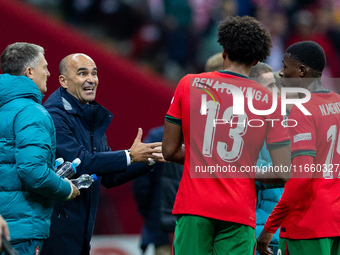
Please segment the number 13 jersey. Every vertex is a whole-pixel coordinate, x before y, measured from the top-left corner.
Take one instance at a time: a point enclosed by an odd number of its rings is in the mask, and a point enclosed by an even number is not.
[[[265,139],[269,150],[289,145],[290,139],[281,114],[280,100],[278,100],[276,109],[273,113],[265,115],[256,115],[249,110],[247,96],[247,89],[251,87],[253,96],[252,103],[253,108],[257,110],[269,110],[272,106],[273,97],[270,90],[240,74],[224,71],[185,76],[179,83],[176,89],[172,103],[167,113],[166,120],[174,124],[181,125],[185,144],[185,160],[183,174],[177,195],[173,211],[174,214],[188,214],[201,216],[248,225],[255,228],[256,224],[255,214],[256,194],[254,179],[257,159]],[[239,114],[234,114],[234,110],[240,110]],[[237,95],[233,100],[233,94]]]

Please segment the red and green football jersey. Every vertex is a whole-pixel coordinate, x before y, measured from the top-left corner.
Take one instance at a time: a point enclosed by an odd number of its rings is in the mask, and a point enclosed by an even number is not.
[[[289,117],[298,121],[298,126],[288,129],[291,137],[291,147],[293,160],[291,165],[296,166],[295,171],[292,171],[291,178],[285,186],[284,192],[282,197],[265,224],[265,229],[273,234],[282,223],[280,237],[295,239],[307,239],[340,236],[340,192],[339,168],[340,160],[340,96],[334,92],[326,91],[311,93],[311,100],[303,105],[312,115],[305,115],[295,106],[293,107]]]
[[[177,125],[181,125],[185,144],[185,159],[183,175],[177,195],[173,211],[174,214],[191,214],[248,225],[255,228],[255,221],[256,192],[254,183],[255,171],[246,173],[246,167],[255,166],[261,148],[266,139],[268,150],[288,145],[290,141],[287,129],[282,126],[283,117],[281,114],[280,99],[275,112],[265,115],[256,115],[250,112],[246,96],[242,105],[245,114],[233,114],[233,107],[243,101],[241,97],[233,99],[231,91],[227,85],[233,85],[240,89],[242,97],[246,94],[248,88],[252,88],[253,99],[252,104],[256,110],[269,110],[272,105],[272,93],[266,88],[242,75],[230,72],[221,71],[194,75],[187,75],[179,82],[171,105],[167,113],[166,120]],[[202,107],[202,100],[206,94],[206,107]],[[211,172],[206,172],[208,168]]]

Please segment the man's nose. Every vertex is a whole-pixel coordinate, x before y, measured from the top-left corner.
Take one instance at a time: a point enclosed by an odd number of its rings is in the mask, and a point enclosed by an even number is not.
[[[281,69],[279,73],[279,75],[282,79],[283,75],[283,69]]]
[[[96,79],[94,76],[90,75],[87,79],[86,81],[90,83],[95,83]]]

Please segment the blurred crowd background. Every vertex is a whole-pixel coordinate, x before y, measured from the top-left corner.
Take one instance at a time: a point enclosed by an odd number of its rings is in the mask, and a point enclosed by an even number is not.
[[[228,15],[249,15],[255,17],[262,22],[271,32],[273,43],[271,55],[266,61],[275,71],[279,71],[282,65],[281,61],[284,50],[288,45],[303,40],[314,40],[324,48],[328,62],[327,69],[324,73],[324,77],[339,77],[340,71],[340,0],[334,0],[24,0],[37,6],[74,26],[81,29],[88,34],[103,41],[110,47],[127,57],[139,62],[143,66],[164,76],[175,84],[184,74],[202,72],[206,60],[212,55],[221,51],[221,47],[217,42],[217,28],[221,21]]]

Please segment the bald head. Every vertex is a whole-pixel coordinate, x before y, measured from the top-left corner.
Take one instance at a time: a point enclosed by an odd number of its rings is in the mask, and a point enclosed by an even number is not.
[[[81,58],[88,58],[89,60],[93,61],[90,57],[82,53],[73,53],[75,54],[71,54],[62,59],[59,66],[59,75],[65,75],[65,77],[68,73],[68,69],[70,68],[70,64],[74,61],[78,61],[80,57]]]
[[[220,53],[218,53],[210,57],[207,61],[205,67],[205,72],[212,72],[216,71],[223,70],[223,62],[224,60],[222,56],[222,52]]]
[[[66,56],[61,62],[59,68],[60,75],[59,76],[59,81],[62,87],[67,90],[67,92],[73,96],[81,102],[81,104],[87,104],[95,99],[96,94],[96,90],[99,82],[97,74],[97,68],[95,63],[88,55],[77,53]]]

